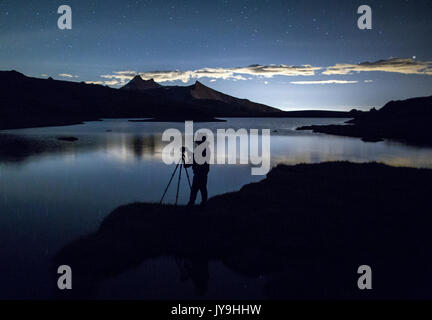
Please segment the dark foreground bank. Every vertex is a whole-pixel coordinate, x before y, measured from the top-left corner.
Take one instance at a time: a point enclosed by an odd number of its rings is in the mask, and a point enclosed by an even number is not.
[[[53,266],[69,264],[74,272],[74,297],[91,297],[99,281],[119,275],[139,265],[148,259],[161,256],[170,256],[189,261],[197,271],[193,278],[200,293],[205,296],[206,287],[211,279],[204,270],[208,261],[219,260],[236,273],[247,275],[272,275],[266,281],[264,295],[271,299],[384,298],[431,298],[432,281],[430,191],[432,187],[432,171],[424,169],[398,168],[375,163],[357,164],[346,162],[327,163],[290,166],[280,165],[272,170],[264,180],[244,186],[240,191],[221,195],[211,198],[205,211],[183,207],[145,203],[134,203],[117,208],[102,223],[98,231],[67,245],[54,257]],[[359,265],[370,265],[373,273],[373,290],[360,291],[357,286]]]

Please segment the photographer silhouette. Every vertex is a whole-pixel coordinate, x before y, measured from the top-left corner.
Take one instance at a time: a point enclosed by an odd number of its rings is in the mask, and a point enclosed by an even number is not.
[[[194,173],[191,189],[190,198],[187,206],[193,206],[195,202],[197,194],[199,190],[201,194],[201,206],[203,207],[206,205],[208,196],[207,189],[207,183],[208,173],[210,168],[208,158],[209,160],[210,156],[207,152],[207,148],[204,148],[201,155],[195,155],[196,149],[194,151],[192,164],[185,164],[184,166],[185,168],[192,167],[193,175]],[[203,136],[201,141],[195,141],[198,146],[206,142],[206,136]],[[204,163],[199,163],[195,160],[197,156],[201,156],[201,159],[205,159]],[[183,153],[183,158],[186,153]]]

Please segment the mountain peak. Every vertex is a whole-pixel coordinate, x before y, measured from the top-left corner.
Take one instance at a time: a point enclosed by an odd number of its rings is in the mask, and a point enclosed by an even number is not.
[[[191,95],[196,99],[203,99],[212,100],[225,101],[229,96],[226,95],[207,86],[198,81],[197,80],[193,86],[192,85]]]
[[[196,89],[204,89],[213,91],[215,90],[209,87],[197,80],[196,80],[194,85],[192,86]]]
[[[144,80],[140,75],[136,75],[132,80],[120,89],[131,90],[145,90],[157,88],[161,87],[161,85],[155,82],[153,78],[149,80]]]
[[[12,70],[8,71],[0,71],[2,75],[3,74],[7,76],[9,76],[13,78],[25,78],[26,76],[20,72],[19,72],[15,70]]]

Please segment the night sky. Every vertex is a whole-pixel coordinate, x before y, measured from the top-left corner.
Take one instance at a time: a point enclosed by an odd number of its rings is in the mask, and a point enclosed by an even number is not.
[[[270,0],[246,1],[193,0],[175,1],[162,0],[40,1],[0,0],[0,70],[15,69],[30,76],[99,83],[119,87],[139,72],[145,80],[152,77],[163,85],[189,85],[197,80],[211,87],[229,94],[288,110],[301,109],[327,109],[342,110],[354,108],[365,109],[381,106],[388,101],[432,94],[432,0],[352,1],[274,1]],[[373,13],[373,30],[360,30],[357,26],[357,8],[364,3],[370,5]],[[57,27],[58,7],[65,4],[72,8],[72,30],[61,30]]]

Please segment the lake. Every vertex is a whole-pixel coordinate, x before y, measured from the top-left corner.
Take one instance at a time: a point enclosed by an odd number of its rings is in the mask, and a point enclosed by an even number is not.
[[[0,131],[0,298],[52,298],[57,296],[54,287],[57,275],[50,269],[51,256],[66,244],[84,235],[96,231],[103,219],[116,207],[133,202],[158,202],[175,167],[163,164],[161,156],[164,145],[161,139],[162,132],[168,128],[184,129],[184,123],[129,122],[123,119],[110,119],[71,126],[23,129]],[[271,129],[271,165],[284,164],[315,163],[324,161],[345,160],[359,162],[376,161],[396,166],[432,168],[432,148],[422,148],[391,141],[367,143],[355,138],[341,137],[294,130],[299,126],[342,123],[348,119],[281,119],[267,118],[263,119],[237,118],[222,122],[194,124],[195,129],[203,127],[213,130],[217,128]],[[189,299],[198,299],[193,282],[180,280],[180,273],[174,257],[161,257],[146,262],[134,269],[100,283],[90,298]],[[246,299],[265,298],[265,286],[271,276],[247,277],[238,275],[219,261],[210,261],[208,267],[210,278],[204,298]],[[238,190],[245,184],[263,179],[263,176],[251,176],[251,165],[212,165],[208,179],[209,196]],[[180,187],[179,202],[185,204],[188,198],[187,181],[183,179]],[[165,201],[173,203],[175,199],[175,187],[171,186]],[[74,142],[57,140],[66,136],[79,138]]]

